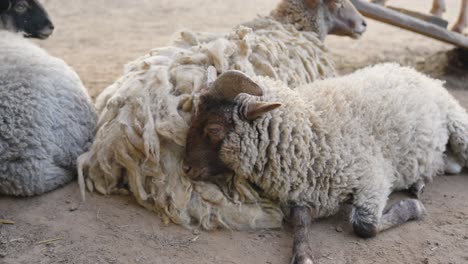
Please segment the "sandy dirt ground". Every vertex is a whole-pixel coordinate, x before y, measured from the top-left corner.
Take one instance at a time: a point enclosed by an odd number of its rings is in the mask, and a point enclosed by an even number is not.
[[[0,197],[0,218],[14,221],[15,225],[0,225],[0,263],[238,263],[287,264],[291,256],[292,237],[287,227],[283,230],[262,230],[250,232],[233,232],[225,230],[210,232],[190,231],[172,224],[164,225],[157,216],[138,206],[131,197],[88,195],[87,203],[81,204],[77,184],[73,183],[63,188],[40,197],[21,199]],[[257,14],[265,14],[275,6],[278,0],[76,0],[72,1],[44,0],[45,4],[58,28],[50,39],[38,43],[52,54],[62,58],[75,68],[82,78],[91,95],[95,97],[121,74],[123,65],[155,47],[165,45],[177,29],[188,28],[204,31],[221,32],[226,31],[236,24],[251,19]],[[366,240],[357,238],[349,227],[347,210],[332,218],[321,220],[313,226],[311,243],[317,263],[386,263],[457,264],[468,263],[468,176],[466,172],[461,175],[440,177],[428,186],[422,198],[428,212],[424,220],[410,223],[383,233],[374,239]],[[468,108],[468,72],[459,71],[444,73],[436,70],[444,67],[444,53],[450,50],[451,46],[369,20],[369,31],[359,40],[329,37],[326,41],[338,69],[343,73],[377,62],[395,61],[408,65],[416,65],[437,77],[448,80],[448,86],[464,106]],[[393,4],[421,11],[428,11],[431,0],[394,0]],[[446,17],[454,21],[460,0],[447,0],[448,10]],[[49,243],[40,243],[50,239],[59,239]]]

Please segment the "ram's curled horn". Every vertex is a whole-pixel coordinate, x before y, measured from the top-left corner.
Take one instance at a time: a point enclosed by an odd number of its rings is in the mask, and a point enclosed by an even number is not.
[[[224,73],[220,75],[212,85],[209,90],[209,94],[216,97],[229,100],[233,100],[235,97],[241,93],[246,93],[255,96],[262,96],[263,92],[260,86],[258,85],[246,75],[240,71],[232,70]]]

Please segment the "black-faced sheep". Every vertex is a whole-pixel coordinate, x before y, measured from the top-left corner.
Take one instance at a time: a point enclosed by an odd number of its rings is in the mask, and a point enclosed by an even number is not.
[[[36,0],[0,0],[0,29],[7,30],[13,32],[23,32],[24,36],[28,37],[44,39],[50,36],[54,30],[54,26],[42,5]]]
[[[407,189],[422,181],[428,181],[446,169],[456,173],[468,164],[468,114],[446,90],[440,81],[429,78],[411,69],[392,64],[383,64],[360,70],[347,76],[319,81],[300,87],[293,91],[280,82],[263,77],[250,78],[238,71],[224,73],[211,85],[211,89],[202,96],[188,134],[184,170],[189,177],[195,180],[222,179],[226,173],[232,172],[260,188],[265,196],[279,203],[284,208],[290,208],[293,204],[292,218],[297,230],[294,255],[302,264],[311,259],[303,235],[311,219],[329,216],[337,212],[341,204],[349,201],[353,206],[351,220],[355,233],[362,237],[373,237],[379,232],[413,219],[420,219],[425,210],[422,204],[416,199],[403,200],[384,211],[389,194],[393,191]]]
[[[277,205],[260,197],[247,182],[236,182],[227,189],[222,189],[210,183],[193,183],[183,175],[181,166],[190,114],[182,110],[189,110],[206,82],[208,68],[214,69],[214,75],[230,69],[239,69],[254,75],[264,75],[283,80],[292,87],[326,77],[334,76],[335,72],[317,35],[332,32],[357,36],[365,30],[365,22],[348,0],[283,0],[271,16],[258,18],[237,27],[229,34],[223,35],[201,34],[185,31],[180,34],[180,38],[170,46],[156,49],[126,66],[124,75],[97,98],[96,106],[100,114],[99,129],[91,150],[80,158],[79,166],[81,175],[86,174],[85,182],[88,189],[104,194],[126,192],[120,187],[127,183],[139,204],[159,213],[163,219],[189,227],[201,227],[205,229],[224,227],[235,229],[262,228],[281,226],[283,217]],[[317,30],[316,34],[305,30]]]
[[[76,177],[76,160],[91,144],[94,135],[97,117],[90,98],[76,73],[61,60],[50,56],[46,52],[17,33],[0,30],[0,184],[0,194],[19,196],[28,196],[41,194],[52,190],[69,182]],[[30,31],[31,36],[35,36],[34,31]]]

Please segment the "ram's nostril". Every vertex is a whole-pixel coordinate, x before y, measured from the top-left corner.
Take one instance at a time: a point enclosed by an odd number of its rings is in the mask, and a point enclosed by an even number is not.
[[[367,25],[366,21],[363,21],[362,24],[362,26],[367,27]]]

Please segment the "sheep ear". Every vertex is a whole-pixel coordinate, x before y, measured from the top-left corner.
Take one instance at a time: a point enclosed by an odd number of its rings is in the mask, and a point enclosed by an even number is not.
[[[11,1],[9,0],[4,1],[6,0],[2,1],[0,1],[0,13],[2,13],[8,11],[11,7]]]
[[[271,111],[281,106],[282,106],[282,104],[277,102],[249,102],[246,108],[245,114],[245,118],[250,121],[254,120]]]
[[[246,93],[255,96],[262,96],[263,92],[260,86],[258,85],[246,75],[239,71],[232,70],[224,73],[220,75],[212,85],[209,94],[216,97],[229,100],[233,100],[238,94],[242,93]]]

